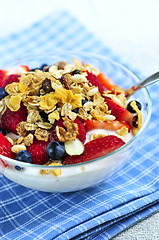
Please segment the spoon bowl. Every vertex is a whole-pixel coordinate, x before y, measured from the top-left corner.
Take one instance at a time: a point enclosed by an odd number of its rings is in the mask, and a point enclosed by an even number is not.
[[[159,81],[159,72],[156,72],[156,73],[141,81],[137,83],[131,87],[126,91],[126,95],[127,99],[132,95],[138,90],[149,85],[154,83],[158,81]]]

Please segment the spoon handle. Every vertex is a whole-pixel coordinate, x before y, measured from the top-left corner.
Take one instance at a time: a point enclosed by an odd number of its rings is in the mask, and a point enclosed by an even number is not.
[[[127,98],[133,94],[135,92],[140,89],[149,85],[158,81],[159,81],[159,72],[156,72],[156,73],[141,81],[134,85],[126,91],[126,96]]]

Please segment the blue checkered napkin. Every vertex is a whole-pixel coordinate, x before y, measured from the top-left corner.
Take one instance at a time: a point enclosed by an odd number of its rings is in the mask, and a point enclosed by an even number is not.
[[[132,159],[119,171],[107,180],[97,186],[84,190],[72,193],[47,193],[31,190],[14,183],[0,175],[0,238],[9,240],[32,239],[57,239],[61,240],[70,239],[109,239],[136,223],[159,210],[159,152],[158,116],[159,108],[158,93],[157,89],[159,85],[155,84],[149,88],[153,103],[153,109],[151,121],[143,142],[141,144],[138,151]],[[26,29],[19,33],[0,40],[0,48],[1,64],[4,65],[11,61],[26,55],[36,54],[42,52],[48,52],[59,49],[80,51],[79,50],[101,54],[119,61],[112,53],[109,48],[106,47],[82,26],[71,16],[65,12],[52,14],[41,21]]]

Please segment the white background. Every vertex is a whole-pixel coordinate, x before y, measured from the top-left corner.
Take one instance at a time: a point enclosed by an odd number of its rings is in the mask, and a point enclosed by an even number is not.
[[[50,13],[54,14],[55,11],[60,10],[67,10],[92,32],[109,47],[110,47],[115,54],[120,56],[124,62],[128,63],[134,69],[139,69],[143,75],[147,76],[159,70],[159,0],[0,0],[0,38],[12,33],[16,32],[36,22]],[[158,228],[157,221],[159,214],[152,216],[149,221],[146,220],[136,225],[129,230],[115,238],[120,240],[127,239],[156,239],[151,235],[157,236]],[[144,229],[149,229],[149,235]]]
[[[1,5],[0,18],[0,38],[14,32],[18,31],[32,24],[45,16],[58,10],[67,10],[91,31],[118,55],[122,57],[124,62],[130,63],[132,67],[140,70],[143,75],[147,76],[159,70],[159,0],[26,0],[0,0]]]

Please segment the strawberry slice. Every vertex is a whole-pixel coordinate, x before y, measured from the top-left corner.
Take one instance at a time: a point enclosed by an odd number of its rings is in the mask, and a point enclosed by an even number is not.
[[[100,84],[108,90],[113,90],[116,86],[116,85],[107,75],[102,72],[99,72],[101,73],[97,76],[99,80]]]
[[[101,157],[108,154],[109,153],[114,151],[119,148],[125,144],[123,140],[113,135],[110,135],[102,138],[98,138],[89,142],[84,145],[85,149],[83,154],[79,156],[66,156],[63,161],[63,165],[74,164],[75,164],[92,160],[93,159]]]
[[[0,154],[4,155],[4,156],[12,158],[14,155],[15,154],[11,151],[12,145],[8,140],[7,137],[6,139],[2,133],[0,133]]]
[[[75,122],[78,126],[78,130],[79,134],[78,133],[77,137],[80,141],[84,143],[86,139],[86,130],[82,122],[77,118],[74,120],[74,124]],[[62,118],[60,119],[54,124],[52,132],[52,136],[53,140],[58,142],[59,140],[56,134],[56,126],[63,127],[64,129],[63,120]]]
[[[46,141],[48,142],[37,140],[35,137],[32,145],[31,143],[31,145],[27,147],[27,151],[29,151],[32,157],[32,163],[35,164],[39,164],[41,165],[46,163],[49,159],[46,153],[46,149],[47,145],[51,142],[50,141]]]
[[[105,100],[108,106],[108,109],[111,110],[111,114],[115,116],[118,121],[123,121],[127,122],[131,125],[132,125],[133,119],[133,114],[131,113],[127,110],[114,102],[109,98],[105,98]]]
[[[7,75],[7,71],[3,70],[0,70],[0,87],[2,87],[4,80],[5,79]]]
[[[27,117],[27,110],[25,106],[23,105],[21,105],[20,109],[17,111],[11,111],[8,107],[4,113],[1,118],[1,128],[7,131],[8,132],[12,132],[16,134],[17,134],[16,128],[18,123],[22,121],[25,121]]]
[[[9,84],[13,83],[14,82],[19,82],[19,79],[20,75],[14,74],[10,74],[12,75],[8,75],[4,80],[2,84],[3,89],[4,88]]]
[[[98,87],[99,92],[102,94],[104,90],[105,91],[108,90],[104,87],[106,86],[103,86],[99,80],[98,76],[94,75],[93,73],[87,72],[87,76],[86,77],[89,82],[90,83],[94,86]]]
[[[6,77],[12,74],[18,74],[16,75],[23,73],[29,72],[30,71],[28,66],[24,65],[19,65],[19,66],[6,69],[5,70],[1,69],[0,70],[0,87],[3,87]],[[8,84],[7,82],[6,86]]]
[[[107,121],[103,122],[96,120],[85,120],[85,126],[87,131],[95,129],[102,129],[115,131],[125,126],[126,128],[127,126],[129,133],[131,128],[131,127],[129,123],[125,122],[121,122],[113,120],[114,121]]]
[[[7,75],[14,74],[18,74],[25,73],[30,71],[28,66],[24,65],[18,65],[20,66],[13,67],[6,69],[7,73]]]

